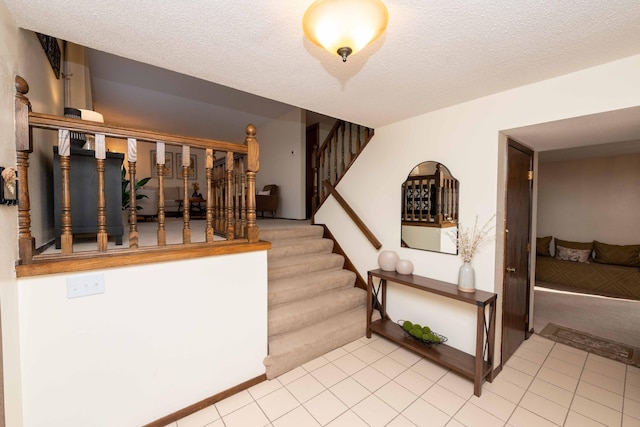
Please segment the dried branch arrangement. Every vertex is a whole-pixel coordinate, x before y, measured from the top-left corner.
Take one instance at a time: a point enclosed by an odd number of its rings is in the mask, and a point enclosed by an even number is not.
[[[480,229],[478,226],[478,217],[476,216],[475,222],[473,228],[467,228],[460,224],[459,224],[457,232],[453,231],[449,235],[456,244],[460,254],[463,258],[463,262],[470,262],[475,254],[482,246],[490,241],[495,236],[491,233],[495,228],[495,213]]]

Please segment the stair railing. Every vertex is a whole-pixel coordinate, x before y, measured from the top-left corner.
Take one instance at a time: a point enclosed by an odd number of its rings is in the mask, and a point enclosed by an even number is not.
[[[382,245],[372,232],[355,212],[329,181],[325,179],[324,185],[327,189],[329,194],[333,196],[339,204],[358,228],[372,245],[376,249],[380,249]]]
[[[247,125],[244,144],[189,137],[32,112],[30,103],[26,95],[29,89],[26,80],[16,76],[16,139],[18,186],[18,217],[19,275],[29,275],[60,272],[42,265],[67,258],[76,262],[73,271],[79,271],[81,264],[95,268],[120,265],[117,256],[107,257],[107,232],[105,178],[106,137],[127,140],[129,182],[136,183],[137,141],[153,142],[157,153],[158,205],[157,249],[166,247],[164,175],[165,177],[165,144],[182,146],[182,161],[181,165],[183,184],[183,245],[190,247],[187,257],[212,251],[199,251],[191,245],[190,212],[190,199],[188,187],[191,148],[204,149],[206,154],[206,220],[205,245],[225,246],[228,254],[254,249],[259,240],[259,231],[256,225],[255,182],[259,166],[259,148],[254,125]],[[34,128],[54,130],[58,132],[61,180],[61,254],[36,255],[35,242],[31,232],[30,198],[28,176],[30,154],[33,150],[32,132]],[[70,182],[69,172],[73,165],[70,146],[70,132],[96,135],[95,159],[97,179],[97,251],[88,251],[74,254]],[[138,249],[136,193],[135,185],[130,185],[129,230],[129,249],[110,250],[120,256],[128,256]],[[160,261],[167,257],[144,248],[145,258]],[[224,153],[224,168],[216,167],[215,153]],[[228,248],[233,243],[241,244],[252,243],[252,248]],[[224,235],[226,241],[214,241],[215,231]],[[31,272],[20,268],[34,266]],[[125,262],[134,263],[127,258]]]
[[[343,121],[338,119],[321,145],[314,147],[312,168],[314,168],[314,192],[312,202],[312,213],[316,212],[329,195],[323,182],[327,181],[334,187],[336,186],[374,135],[374,129]]]

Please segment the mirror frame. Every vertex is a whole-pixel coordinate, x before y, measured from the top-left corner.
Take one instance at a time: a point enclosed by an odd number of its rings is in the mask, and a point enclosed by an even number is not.
[[[457,246],[450,233],[457,233],[459,198],[459,182],[442,163],[431,161],[425,161],[415,166],[411,171],[402,185],[401,196],[401,246],[406,248],[430,251],[454,255],[458,254]]]

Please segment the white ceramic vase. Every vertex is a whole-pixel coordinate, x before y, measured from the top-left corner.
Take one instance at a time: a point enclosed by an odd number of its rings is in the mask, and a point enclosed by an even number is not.
[[[460,267],[458,281],[458,290],[465,292],[475,292],[475,272],[469,261],[465,263]]]
[[[409,260],[398,260],[395,265],[395,269],[399,274],[408,275],[412,274],[414,268],[413,263]]]
[[[378,259],[378,263],[381,270],[388,271],[395,271],[396,262],[399,260],[399,256],[393,251],[384,250],[379,254]]]

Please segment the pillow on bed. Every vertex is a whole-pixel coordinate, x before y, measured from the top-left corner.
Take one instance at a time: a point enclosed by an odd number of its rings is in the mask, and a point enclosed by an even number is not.
[[[640,245],[612,245],[596,241],[594,241],[595,256],[594,261],[598,263],[607,264],[611,264],[635,267],[640,267]]]
[[[565,248],[573,249],[588,250],[591,252],[593,249],[593,242],[581,242],[565,241],[557,238],[556,237],[554,241],[555,247],[555,253],[557,253],[557,247],[562,246]]]
[[[578,262],[587,263],[591,255],[591,249],[581,249],[567,248],[560,245],[556,245],[555,254],[555,258],[561,260]]]
[[[548,236],[546,237],[538,237],[536,240],[536,254],[542,256],[550,257],[551,256],[550,251],[550,245],[552,238],[552,236]]]
[[[271,194],[270,190],[260,190],[262,191],[258,191],[257,195],[269,195]]]

